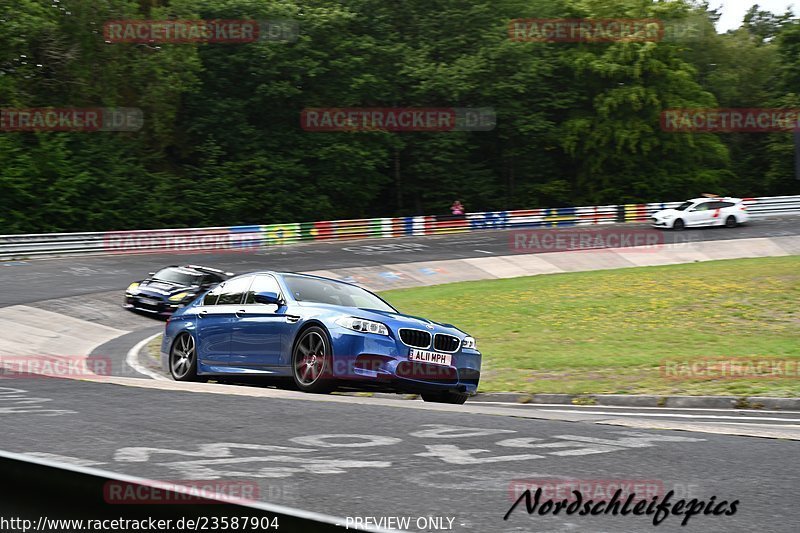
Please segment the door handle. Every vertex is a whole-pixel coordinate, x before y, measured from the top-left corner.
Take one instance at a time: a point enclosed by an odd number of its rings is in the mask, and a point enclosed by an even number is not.
[[[286,315],[286,319],[288,323],[295,323],[299,321],[300,317],[301,316],[290,315]]]
[[[241,315],[245,315],[246,314],[246,310],[242,309],[235,313],[235,315],[237,318],[241,318]]]
[[[208,313],[208,311],[207,310],[203,310],[199,312],[198,313],[198,318],[204,318]]]

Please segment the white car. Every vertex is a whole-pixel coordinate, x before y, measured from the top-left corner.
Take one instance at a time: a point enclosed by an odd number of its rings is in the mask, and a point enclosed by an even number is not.
[[[687,227],[718,226],[724,226],[732,228],[749,220],[747,209],[742,199],[726,197],[703,197],[689,200],[674,208],[661,210],[653,214],[651,218],[651,226],[658,228],[669,228],[677,230],[681,230]]]

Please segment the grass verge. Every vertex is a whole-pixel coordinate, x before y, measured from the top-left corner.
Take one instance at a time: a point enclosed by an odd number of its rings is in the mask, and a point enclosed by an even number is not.
[[[140,354],[139,362],[149,369],[156,372],[163,373],[161,366],[161,355],[160,351],[163,334],[159,334],[148,342],[143,348]]]
[[[800,397],[800,379],[796,371],[800,356],[800,256],[785,257],[729,260],[677,265],[547,275],[499,280],[458,283],[428,287],[387,291],[381,294],[403,312],[453,324],[475,336],[484,358],[480,391],[586,394],[592,393],[722,395]],[[781,374],[757,375],[759,371],[775,372],[774,362],[787,361]],[[713,370],[703,375],[687,371],[686,363]],[[735,379],[723,368],[735,361]],[[755,362],[770,363],[759,367]]]

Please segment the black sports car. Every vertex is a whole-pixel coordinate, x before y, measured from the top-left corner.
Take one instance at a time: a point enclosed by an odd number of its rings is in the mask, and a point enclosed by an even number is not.
[[[123,307],[162,316],[169,316],[177,309],[191,302],[200,294],[214,287],[235,274],[217,269],[196,265],[186,265],[182,266],[169,266],[156,272],[151,272],[148,278],[133,283],[125,290],[125,300]]]

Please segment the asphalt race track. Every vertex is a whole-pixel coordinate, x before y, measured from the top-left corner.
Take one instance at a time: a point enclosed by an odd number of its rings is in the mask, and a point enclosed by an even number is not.
[[[307,270],[510,254],[508,231],[488,231],[445,236],[308,244],[280,247],[253,254],[103,256],[0,263],[0,307],[25,304],[115,327],[122,321],[128,334],[95,349],[95,353],[111,354],[119,375],[142,379],[114,383],[10,376],[0,379],[0,449],[144,477],[166,480],[226,480],[258,483],[258,499],[342,518],[411,517],[407,531],[651,531],[653,516],[528,516],[523,504],[503,520],[521,486],[567,480],[607,489],[621,484],[652,496],[674,491],[673,500],[739,501],[733,516],[695,515],[681,528],[681,516],[666,516],[657,531],[797,531],[798,440],[768,438],[772,431],[798,427],[800,413],[720,410],[658,410],[489,404],[470,402],[464,406],[429,405],[419,401],[376,398],[307,395],[268,388],[155,382],[125,366],[123,358],[132,345],[164,328],[159,322],[118,309],[122,290],[131,281],[164,264],[195,262],[239,272],[256,269]],[[758,220],[741,228],[696,230],[665,234],[666,239],[716,240],[800,235],[798,218]],[[659,429],[665,421],[690,425],[682,431]],[[764,437],[730,435],[743,427]]]
[[[340,517],[399,516],[453,518],[455,531],[643,531],[651,529],[651,517],[529,517],[522,506],[504,522],[516,484],[556,479],[599,480],[656,485],[658,491],[675,490],[675,497],[740,501],[736,516],[693,516],[687,528],[680,529],[678,517],[670,516],[657,528],[662,531],[752,531],[756,524],[764,531],[795,531],[793,510],[797,496],[797,442],[674,431],[630,430],[587,423],[459,413],[459,409],[423,410],[355,403],[254,398],[148,390],[115,385],[46,379],[37,380],[9,379],[2,384],[18,391],[15,395],[50,400],[20,406],[19,412],[3,414],[3,448],[155,479],[174,480],[219,479],[258,482],[263,500]]]

